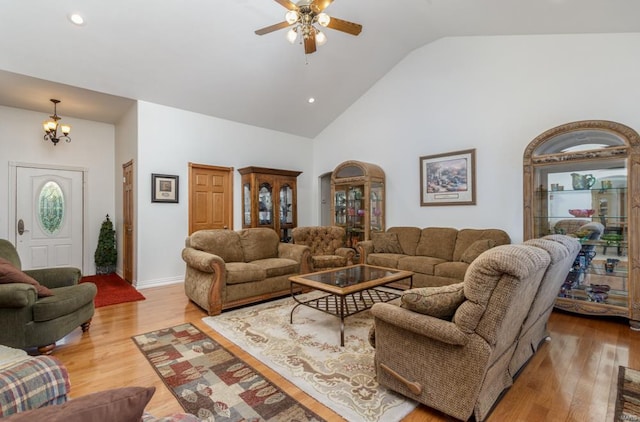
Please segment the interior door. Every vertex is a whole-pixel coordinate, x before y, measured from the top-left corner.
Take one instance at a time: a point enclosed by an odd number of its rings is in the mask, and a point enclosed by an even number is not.
[[[228,229],[233,228],[232,197],[233,193],[233,168],[202,165],[189,163],[190,172],[189,179],[189,234],[199,230],[212,229]]]
[[[83,172],[79,171],[24,167],[16,167],[16,235],[15,244],[24,269],[31,269],[68,266],[83,268]]]
[[[133,178],[133,160],[123,164],[123,242],[123,276],[126,281],[133,284],[134,264],[134,206],[133,189],[134,185]]]

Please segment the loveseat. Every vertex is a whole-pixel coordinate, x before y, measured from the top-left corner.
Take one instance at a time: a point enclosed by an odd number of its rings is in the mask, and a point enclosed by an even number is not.
[[[307,226],[303,227],[297,227],[292,230],[292,235],[294,243],[308,246],[310,249],[310,267],[312,271],[317,271],[331,268],[348,266],[354,264],[355,249],[345,247],[346,233],[345,228],[338,226]]]
[[[289,277],[309,272],[310,252],[309,246],[281,243],[278,234],[270,228],[249,228],[237,231],[218,229],[197,231],[187,238],[182,253],[182,257],[186,264],[184,287],[187,297],[211,315],[218,315],[225,309],[289,294],[290,290]]]
[[[360,255],[360,263],[410,271],[414,271],[413,282],[414,287],[440,286],[458,283],[462,281],[471,262],[483,252],[493,247],[510,243],[510,237],[505,231],[498,229],[461,229],[442,227],[430,227],[426,228],[410,227],[393,227],[382,233],[373,233],[371,240],[358,242],[357,249]]]
[[[371,310],[375,320],[370,340],[376,349],[375,362],[377,379],[380,384],[458,419],[467,421],[473,413],[476,421],[484,420],[507,387],[511,386],[515,377],[547,335],[546,326],[554,300],[580,246],[576,238],[555,235],[532,240],[520,245],[502,245],[484,252],[470,265],[463,282],[447,286],[418,288],[405,291],[398,303],[375,304]]]

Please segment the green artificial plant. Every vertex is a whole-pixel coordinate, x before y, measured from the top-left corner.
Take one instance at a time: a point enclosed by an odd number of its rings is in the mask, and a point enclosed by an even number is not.
[[[102,223],[99,236],[97,249],[96,250],[94,256],[96,267],[96,274],[109,274],[115,272],[116,268],[117,256],[115,233],[112,222],[107,214],[105,219]]]

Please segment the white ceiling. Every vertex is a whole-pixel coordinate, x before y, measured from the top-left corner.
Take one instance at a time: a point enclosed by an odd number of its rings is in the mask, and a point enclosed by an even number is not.
[[[330,29],[325,30],[328,40],[317,52],[305,57],[303,46],[288,44],[283,30],[262,36],[255,35],[254,30],[283,21],[286,9],[272,0],[0,0],[0,104],[48,113],[53,110],[49,98],[61,99],[58,115],[114,123],[135,100],[142,100],[311,138],[318,134],[412,50],[446,36],[594,33],[640,32],[640,0],[336,0],[324,11],[332,16],[362,24],[362,33],[356,37]],[[67,17],[74,12],[82,14],[87,22],[81,27],[73,26]],[[309,96],[317,98],[314,104],[306,103]]]

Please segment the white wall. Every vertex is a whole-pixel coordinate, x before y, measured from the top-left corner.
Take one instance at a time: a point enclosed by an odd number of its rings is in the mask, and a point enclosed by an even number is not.
[[[399,225],[469,227],[495,227],[505,229],[516,243],[522,240],[522,157],[526,145],[545,130],[567,122],[588,119],[600,119],[617,121],[640,131],[638,100],[640,96],[640,34],[522,36],[445,38],[416,50],[393,69],[314,140],[314,170],[315,178],[346,160],[354,159],[376,163],[385,170],[387,179],[387,227]],[[420,207],[419,156],[476,148],[477,206]],[[319,204],[313,210],[317,216]]]
[[[95,274],[95,265],[93,256],[96,248],[101,224],[106,214],[114,216],[114,175],[113,171],[114,149],[114,125],[66,117],[62,112],[62,122],[72,124],[71,143],[62,142],[55,146],[50,142],[44,142],[41,122],[48,118],[47,114],[20,109],[0,106],[0,238],[8,239],[9,227],[16,222],[8,221],[9,187],[9,162],[15,162],[83,168],[88,169],[87,203],[88,207],[86,214],[84,256],[84,274]],[[16,239],[9,239],[14,244]]]
[[[311,214],[315,199],[311,193],[315,180],[312,175],[312,143],[310,139],[255,127],[168,107],[145,102],[138,102],[138,114],[137,207],[137,287],[143,287],[163,284],[184,279],[184,263],[181,258],[181,253],[188,230],[188,162],[194,163],[237,168],[253,165],[257,166],[304,171],[298,178],[298,225],[308,225],[313,222]],[[151,203],[151,173],[179,175],[179,203]],[[241,180],[237,170],[234,174],[234,229],[241,229]]]

